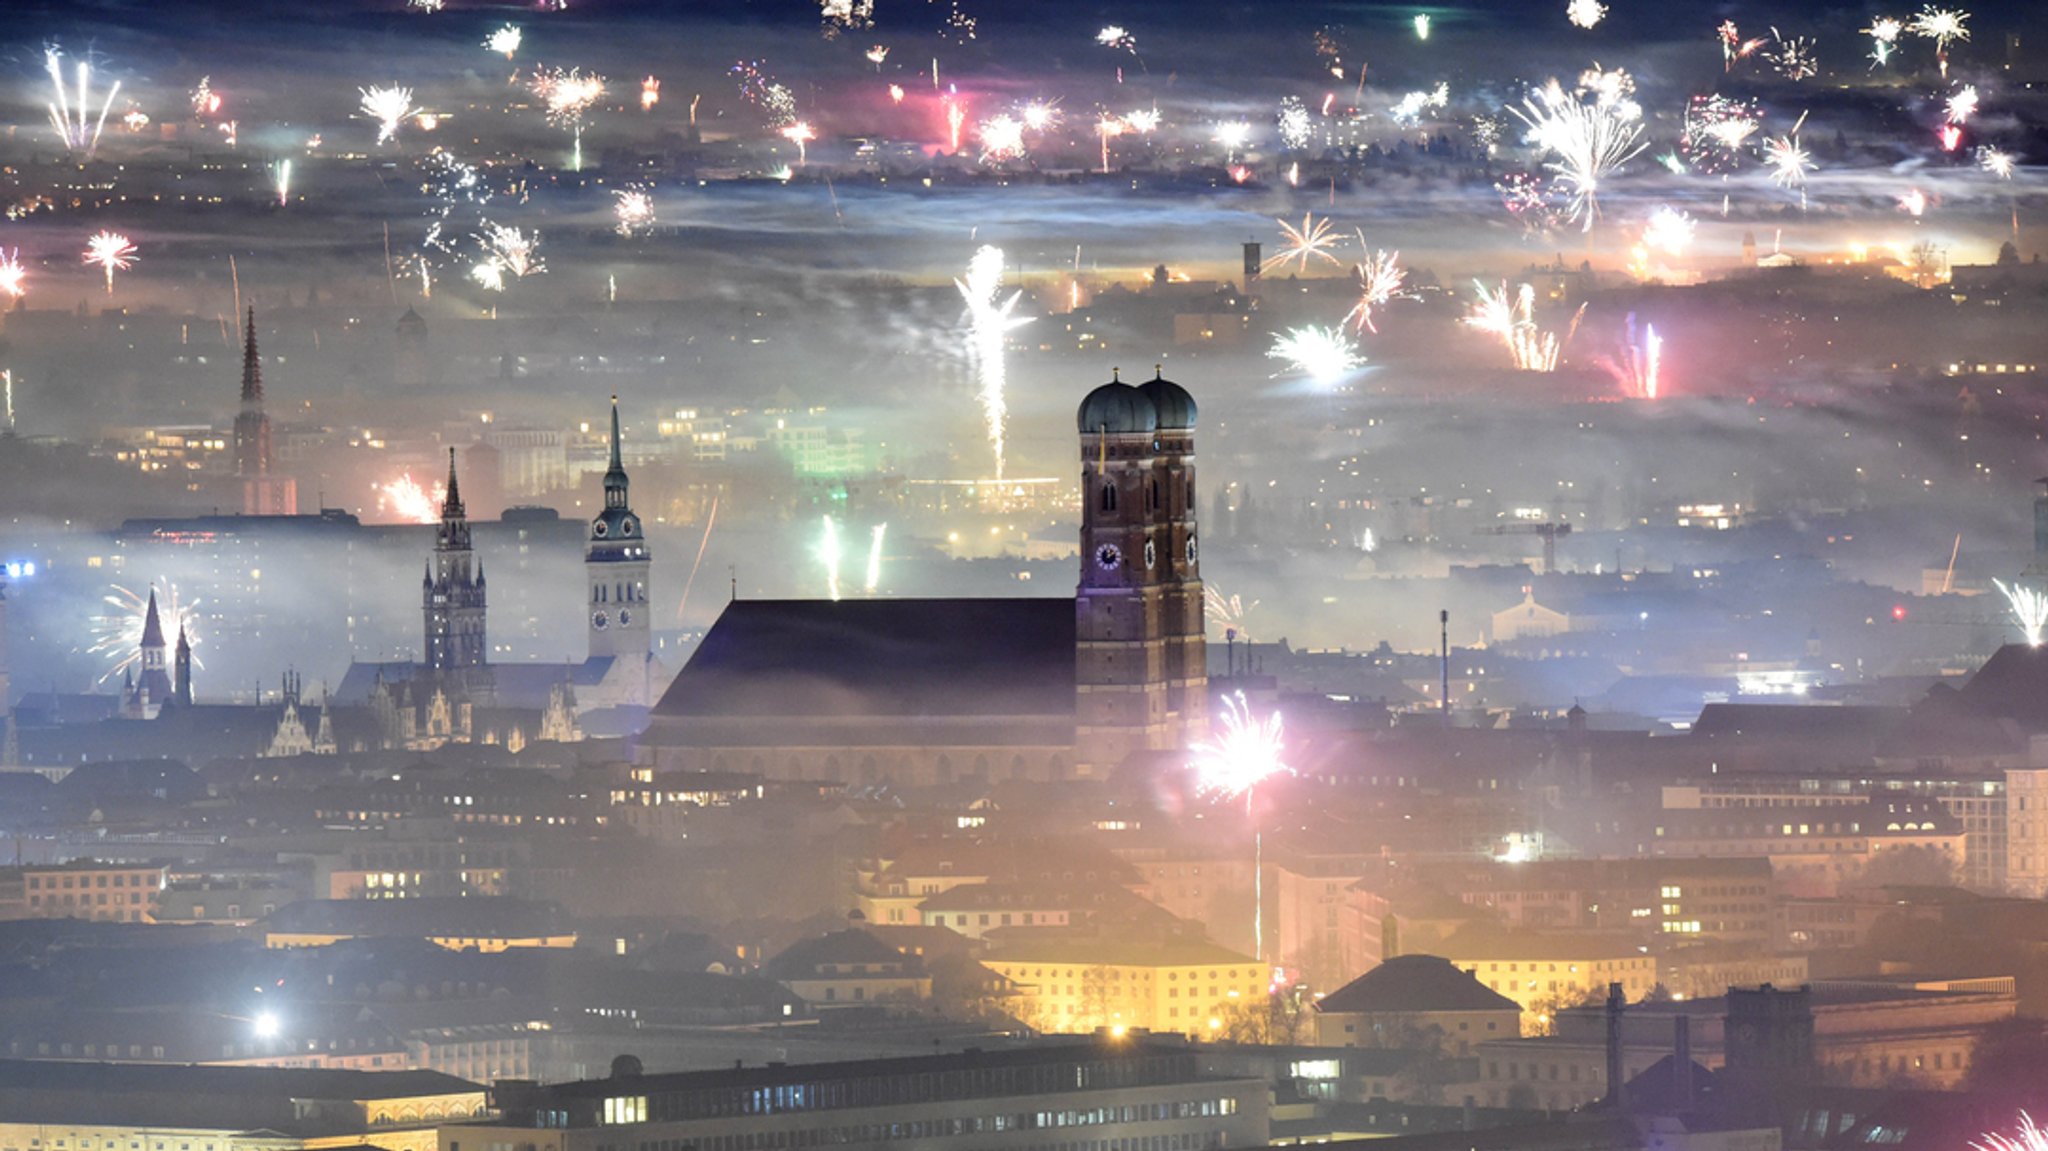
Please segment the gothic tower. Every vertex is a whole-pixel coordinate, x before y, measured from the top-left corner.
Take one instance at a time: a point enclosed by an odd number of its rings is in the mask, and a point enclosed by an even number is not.
[[[242,512],[246,515],[296,515],[295,481],[276,474],[271,426],[264,408],[263,386],[254,323],[253,305],[247,312],[243,357],[240,408],[234,424],[234,443],[236,474],[242,485]]]
[[[180,706],[189,706],[193,703],[192,662],[192,650],[186,628],[181,620],[178,639],[174,652],[174,664],[173,699]]]
[[[1207,702],[1204,595],[1199,573],[1193,435],[1198,409],[1186,390],[1158,376],[1136,387],[1114,380],[1087,395],[1077,415],[1083,470],[1080,584],[1077,589],[1076,758],[1080,774],[1099,776],[1115,768],[1132,751],[1177,749],[1205,735]]]
[[[448,480],[436,546],[423,582],[424,649],[426,666],[436,671],[480,669],[486,664],[486,587],[482,566],[474,559],[470,529],[460,494],[455,464],[455,449],[450,448]]]
[[[168,669],[167,646],[155,591],[152,586],[147,604],[144,627],[140,647],[140,677],[135,686],[136,710],[142,718],[153,718],[174,693]]]
[[[586,554],[590,658],[614,657],[623,664],[624,703],[645,705],[651,702],[648,669],[651,648],[647,600],[648,580],[651,558],[639,520],[628,504],[628,478],[622,464],[619,414],[616,395],[612,401],[609,466],[603,480],[604,508],[592,522]]]

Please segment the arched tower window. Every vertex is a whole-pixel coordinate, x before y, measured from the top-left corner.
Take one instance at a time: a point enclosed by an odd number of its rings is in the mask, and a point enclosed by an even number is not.
[[[1102,486],[1100,496],[1100,511],[1113,514],[1117,509],[1117,491],[1114,482],[1105,482]]]

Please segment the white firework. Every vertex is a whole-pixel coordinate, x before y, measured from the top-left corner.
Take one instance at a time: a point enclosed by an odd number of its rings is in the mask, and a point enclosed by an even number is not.
[[[615,191],[614,213],[617,220],[615,229],[619,235],[629,237],[646,231],[655,221],[655,212],[651,194],[646,188],[630,184],[627,188]]]
[[[1940,8],[1930,4],[1926,6],[1904,26],[1906,31],[1916,36],[1934,41],[1941,75],[1946,78],[1948,61],[1947,51],[1950,44],[1970,41],[1970,34],[1966,24],[1970,16],[1963,11]]]
[[[1302,101],[1298,98],[1290,96],[1283,100],[1276,118],[1278,130],[1283,147],[1289,150],[1299,150],[1307,146],[1312,136],[1313,124],[1310,114]]]
[[[1599,214],[1598,191],[1604,178],[1646,148],[1639,120],[1640,110],[1626,100],[1587,99],[1583,93],[1566,93],[1554,78],[1516,109],[1509,109],[1529,127],[1529,140],[1556,159],[1545,166],[1563,186],[1569,202],[1568,218],[1582,223],[1583,230],[1590,231]]]
[[[11,299],[18,299],[26,293],[26,268],[20,263],[18,249],[0,249],[0,293],[4,293]]]
[[[1982,169],[2004,179],[2011,179],[2017,165],[2018,158],[2011,153],[1987,146],[1979,150],[1979,164]]]
[[[518,227],[484,222],[483,232],[476,237],[485,249],[484,264],[497,268],[500,279],[507,274],[517,278],[544,273],[547,268],[537,252],[540,239],[538,232],[529,235]]]
[[[1944,109],[1946,122],[1951,125],[1963,125],[1977,112],[1980,98],[1978,91],[1975,86],[1966,84],[1947,98]]]
[[[1341,328],[1309,325],[1276,334],[1268,357],[1285,361],[1289,370],[1307,377],[1319,385],[1335,384],[1367,363],[1358,352],[1352,340]]]
[[[1660,205],[1652,213],[1644,229],[1642,243],[1646,248],[1674,257],[1683,255],[1694,239],[1697,224],[1688,214],[1667,205]]]
[[[360,98],[359,110],[361,115],[376,122],[379,128],[377,143],[382,144],[395,138],[401,124],[418,110],[412,105],[413,91],[409,88],[393,85],[370,88],[359,88]]]
[[[1525,371],[1554,372],[1559,365],[1563,348],[1571,339],[1585,310],[1582,304],[1561,338],[1555,333],[1543,331],[1534,320],[1534,288],[1525,282],[1511,297],[1505,283],[1495,290],[1475,282],[1478,299],[1465,321],[1469,326],[1500,339],[1507,350],[1516,369]]]
[[[2026,643],[2037,648],[2043,642],[2044,630],[2048,630],[2048,594],[2038,589],[2016,582],[2010,585],[1994,578],[1994,584],[2007,600],[2008,606],[2026,638]]]
[[[1012,314],[1023,292],[1012,292],[1006,299],[1001,297],[1005,256],[1002,249],[988,244],[977,250],[969,262],[965,277],[954,280],[966,306],[968,355],[978,378],[980,399],[994,460],[995,479],[1003,479],[1006,463],[1006,432],[1007,410],[1005,352],[1008,332],[1030,322],[1031,317],[1017,317]]]
[[[1775,27],[1771,29],[1775,47],[1766,53],[1782,77],[1790,81],[1797,82],[1810,78],[1818,73],[1818,61],[1813,42],[1809,37],[1783,37]]]
[[[1317,258],[1334,265],[1342,263],[1330,252],[1342,239],[1327,219],[1318,220],[1310,213],[1306,213],[1299,229],[1283,220],[1276,220],[1288,242],[1280,251],[1263,262],[1262,269],[1281,266],[1298,259],[1301,271],[1306,272],[1310,258]]]
[[[981,122],[977,131],[981,144],[981,158],[984,163],[995,164],[1020,158],[1025,154],[1024,133],[1026,122],[1008,114],[999,114]]]
[[[1767,140],[1763,147],[1764,160],[1771,171],[1771,180],[1781,188],[1803,188],[1807,173],[1816,168],[1807,150],[1800,145],[1796,132]]]
[[[90,113],[91,66],[82,59],[76,65],[76,109],[68,97],[61,70],[61,53],[54,48],[47,48],[45,57],[46,69],[50,78],[53,98],[48,107],[50,120],[67,149],[87,161],[94,158],[107,115],[120,89],[118,81],[109,89],[96,118]]]
[[[1405,270],[1398,264],[1399,252],[1376,251],[1364,261],[1354,266],[1354,273],[1359,286],[1359,299],[1345,319],[1359,332],[1378,332],[1373,317],[1374,311],[1392,300],[1399,292],[1405,281]],[[1362,232],[1358,236],[1361,251],[1367,250]]]
[[[509,60],[515,56],[521,46],[523,38],[522,29],[515,25],[505,24],[492,32],[482,44],[489,52],[502,55]]]
[[[1566,13],[1568,21],[1574,26],[1583,29],[1592,29],[1607,15],[1608,8],[1597,0],[1568,0]]]

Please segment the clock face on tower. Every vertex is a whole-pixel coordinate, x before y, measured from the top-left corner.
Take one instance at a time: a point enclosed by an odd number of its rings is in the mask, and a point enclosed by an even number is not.
[[[1144,546],[1144,566],[1148,569],[1155,567],[1157,562],[1157,550],[1155,542],[1148,539]]]
[[[1196,537],[1191,535],[1187,538],[1186,545],[1186,558],[1188,563],[1192,564],[1196,562],[1198,557],[1198,550]]]
[[[600,519],[593,522],[592,527],[592,533],[595,538],[605,538],[608,534],[608,526],[604,520]]]
[[[603,609],[593,612],[591,619],[592,625],[596,630],[603,630],[607,628],[609,624],[609,616]]]
[[[1099,566],[1107,570],[1113,570],[1120,564],[1122,557],[1120,549],[1112,544],[1104,544],[1098,548],[1095,557]]]
[[[618,614],[618,622],[620,626],[629,626],[632,622],[632,617],[629,608],[621,608]]]

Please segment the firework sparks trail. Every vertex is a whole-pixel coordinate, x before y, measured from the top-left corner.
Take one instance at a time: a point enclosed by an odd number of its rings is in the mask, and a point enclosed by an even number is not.
[[[139,667],[150,593],[156,591],[159,621],[166,638],[182,633],[194,651],[194,667],[204,668],[198,652],[204,641],[202,599],[181,600],[176,583],[165,581],[148,587],[140,594],[120,584],[109,585],[112,591],[103,597],[104,610],[89,620],[92,639],[87,651],[111,661],[99,679],[102,684]]]
[[[401,124],[418,110],[412,105],[413,91],[409,88],[394,85],[360,89],[359,114],[376,122],[379,128],[377,143],[382,144],[395,138]]]
[[[115,272],[128,270],[133,264],[136,253],[135,247],[125,235],[103,230],[90,237],[83,259],[85,263],[99,266],[103,270],[108,294],[112,295]]]
[[[273,166],[273,181],[280,207],[286,206],[289,202],[292,171],[292,160],[286,157]]]
[[[1663,340],[1651,324],[1644,324],[1639,336],[1636,313],[1629,312],[1625,322],[1625,338],[1622,350],[1624,379],[1635,396],[1647,400],[1657,400],[1661,389],[1661,355]]]
[[[1264,261],[1262,269],[1280,267],[1291,261],[1299,261],[1300,271],[1306,272],[1310,258],[1321,259],[1333,265],[1342,263],[1330,251],[1343,239],[1327,219],[1318,220],[1310,213],[1305,213],[1303,223],[1297,228],[1283,220],[1276,220],[1287,241],[1282,250]]]
[[[1589,30],[1598,25],[1608,12],[1607,7],[1598,0],[1568,0],[1566,11],[1568,22],[1576,27]]]
[[[1099,118],[1096,128],[1100,139],[1101,159],[1101,172],[1107,174],[1110,170],[1109,140],[1124,134],[1128,127],[1120,118],[1105,114]]]
[[[864,576],[863,591],[872,597],[877,591],[880,583],[885,535],[888,524],[882,523],[872,528],[870,535],[870,547]]]
[[[1024,132],[1026,123],[1008,114],[1000,114],[983,121],[976,130],[981,142],[981,161],[992,165],[1021,158],[1025,153]]]
[[[1715,29],[1724,55],[1724,71],[1732,72],[1736,63],[1751,56],[1769,42],[1763,38],[1745,40],[1741,38],[1736,26],[1732,21],[1726,20]]]
[[[1257,823],[1254,806],[1257,789],[1272,779],[1294,774],[1285,760],[1282,715],[1276,711],[1261,719],[1255,716],[1241,691],[1224,698],[1219,731],[1212,731],[1210,738],[1191,747],[1189,765],[1197,792],[1212,799],[1234,801],[1242,797],[1247,815],[1254,819],[1255,951],[1263,962],[1262,832]]]
[[[20,299],[26,292],[26,270],[20,262],[18,249],[0,249],[0,292],[4,292],[11,299]]]
[[[1543,331],[1534,320],[1534,288],[1523,283],[1512,297],[1504,283],[1494,290],[1475,282],[1478,298],[1465,322],[1475,329],[1495,336],[1501,340],[1517,370],[1552,373],[1557,370],[1563,349],[1570,341],[1585,311],[1584,304],[1575,313],[1562,338],[1557,333]]]
[[[2011,585],[1994,578],[1993,583],[2005,598],[2015,621],[2019,626],[2029,647],[2040,647],[2043,641],[2044,631],[2048,631],[2048,593],[2015,581]]]
[[[418,483],[408,470],[395,480],[372,486],[377,493],[377,510],[393,522],[419,524],[431,524],[439,521],[446,494],[445,487],[437,482],[430,490]]]
[[[993,457],[996,479],[1001,480],[1005,474],[1007,405],[1005,353],[1008,332],[1030,322],[1031,317],[1017,317],[1011,314],[1023,295],[1020,290],[998,300],[1003,286],[1004,250],[988,244],[977,250],[969,262],[965,277],[954,280],[966,306],[968,358],[975,371]]]
[[[1335,385],[1363,366],[1367,361],[1358,352],[1351,338],[1339,327],[1308,325],[1275,334],[1273,347],[1267,353],[1268,358],[1281,360],[1287,365],[1286,370],[1305,376],[1318,385]]]
[[[513,59],[521,46],[523,38],[522,29],[516,25],[506,24],[492,31],[482,45],[492,53],[502,55],[508,60]]]
[[[86,60],[79,60],[74,69],[77,89],[75,110],[71,107],[62,74],[61,52],[53,47],[45,49],[45,61],[54,98],[48,106],[50,121],[67,149],[86,162],[94,159],[107,115],[120,89],[117,81],[108,92],[95,119],[91,114],[90,65]]]
[[[1590,231],[1599,213],[1597,194],[1602,179],[1645,149],[1638,110],[1631,101],[1607,99],[1597,93],[1589,100],[1584,92],[1566,93],[1554,79],[1517,109],[1509,109],[1530,128],[1529,139],[1545,152],[1558,158],[1546,166],[1563,185],[1569,199],[1568,219],[1582,223],[1583,230]]]
[[[210,88],[210,76],[203,76],[190,95],[190,102],[194,119],[203,119],[218,113],[222,105],[222,97]]]
[[[1373,251],[1365,261],[1354,265],[1354,274],[1359,285],[1360,297],[1345,320],[1353,323],[1356,331],[1378,333],[1373,318],[1374,310],[1390,302],[1399,292],[1405,282],[1406,272],[1398,263],[1399,252]],[[1368,251],[1361,231],[1358,235],[1361,252]]]
[[[1247,624],[1248,615],[1257,608],[1262,601],[1255,600],[1246,605],[1237,594],[1224,594],[1214,582],[1204,584],[1205,618],[1210,625],[1222,629],[1229,640],[1249,643],[1253,641],[1253,635]]]
[[[1905,25],[1905,32],[1934,41],[1941,76],[1945,79],[1948,71],[1948,46],[1953,43],[1966,43],[1971,39],[1967,24],[1970,14],[1957,10],[1945,9],[1932,5],[1927,5]]]
[[[656,217],[651,193],[644,186],[630,185],[614,192],[615,199],[614,212],[617,222],[615,230],[619,235],[628,237],[645,232],[655,221]]]
[[[815,553],[824,571],[829,599],[835,603],[842,598],[839,577],[842,555],[842,548],[838,524],[829,514],[822,518],[821,535]]]

